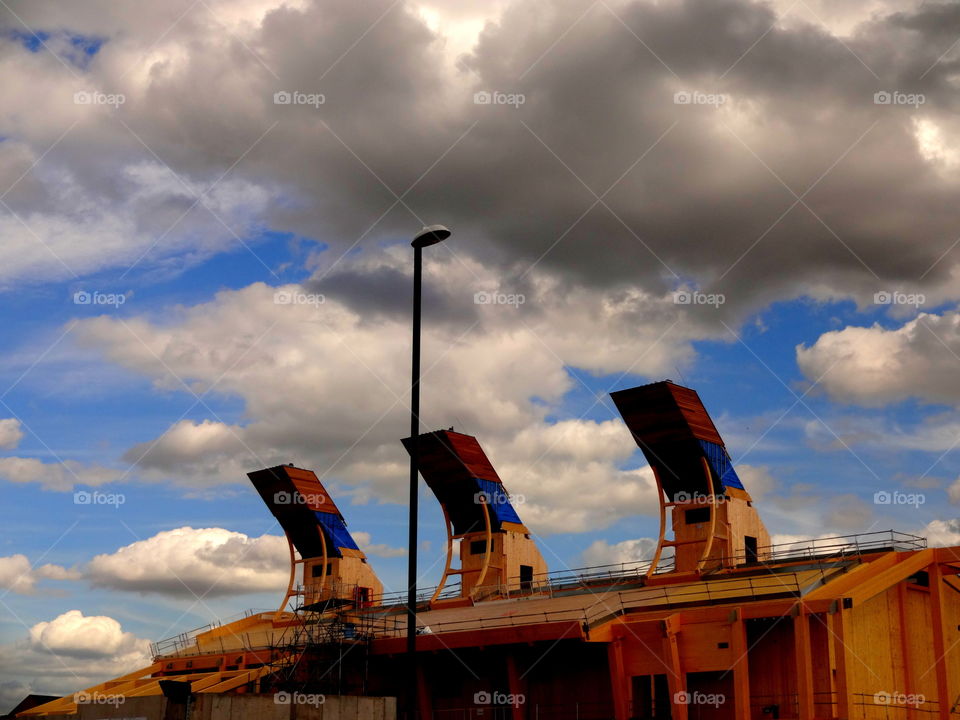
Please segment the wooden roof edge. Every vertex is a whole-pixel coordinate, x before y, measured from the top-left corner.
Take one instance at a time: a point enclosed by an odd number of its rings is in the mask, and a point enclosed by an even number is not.
[[[851,598],[856,605],[863,602],[893,586],[937,561],[936,550],[928,548],[923,550],[907,551],[889,551],[873,561],[864,563],[808,594],[805,599],[810,600]]]
[[[151,675],[162,668],[162,663],[155,662],[151,665],[103,682],[89,688],[71,693],[65,696],[44,704],[19,713],[17,717],[25,717],[35,715],[43,715],[60,713],[71,707],[76,708],[74,699],[78,693],[93,693],[108,689],[107,684],[128,681]]]

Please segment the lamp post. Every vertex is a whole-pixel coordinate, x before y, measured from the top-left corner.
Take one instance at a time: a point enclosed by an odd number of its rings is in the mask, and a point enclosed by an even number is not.
[[[411,383],[410,452],[408,563],[407,630],[407,656],[409,673],[408,692],[409,719],[415,720],[418,703],[416,649],[416,607],[417,579],[419,440],[420,429],[419,416],[420,350],[421,319],[422,249],[441,242],[451,236],[451,231],[441,225],[432,225],[423,228],[413,239],[411,244],[414,249],[413,305]]]

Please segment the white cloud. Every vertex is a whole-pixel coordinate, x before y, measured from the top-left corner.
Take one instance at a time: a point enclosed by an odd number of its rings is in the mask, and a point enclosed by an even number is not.
[[[955,518],[948,520],[934,520],[928,523],[919,533],[922,536],[927,538],[929,546],[934,547],[943,547],[956,546],[960,545],[960,519]]]
[[[48,564],[33,568],[27,557],[21,554],[17,554],[12,556],[0,557],[0,589],[4,589],[18,594],[29,595],[35,594],[37,581],[41,579],[64,580],[74,580],[79,579],[80,575],[78,571],[68,569],[58,565]]]
[[[0,676],[6,681],[0,687],[0,701],[12,706],[28,693],[62,695],[95,685],[106,680],[149,665],[152,661],[149,641],[124,631],[117,620],[106,616],[85,616],[81,610],[72,609],[49,621],[40,622],[30,627],[26,636],[20,640],[0,647]]]
[[[611,544],[602,539],[596,540],[584,550],[581,556],[581,564],[585,567],[636,562],[652,559],[657,543],[656,539],[650,538],[638,538],[640,539],[627,540]]]
[[[32,648],[38,651],[44,651],[73,658],[89,659],[116,658],[131,654],[142,658],[150,645],[147,641],[138,639],[130,633],[122,631],[120,623],[114,619],[106,616],[84,616],[80,610],[70,610],[51,621],[38,623],[31,628],[29,634],[29,641]]]
[[[45,489],[64,492],[70,490],[77,484],[97,486],[116,481],[124,475],[121,471],[97,465],[89,465],[73,460],[47,463],[35,458],[19,457],[0,457],[0,478],[16,483],[37,483]]]
[[[762,503],[765,497],[778,487],[778,483],[771,473],[768,467],[745,464],[737,464],[735,469],[745,488],[755,503]]]
[[[0,449],[8,450],[17,448],[23,436],[23,432],[21,428],[21,424],[19,420],[14,418],[0,419]]]
[[[405,548],[394,547],[381,543],[373,543],[369,532],[357,531],[351,533],[358,545],[367,555],[386,558],[393,558],[406,556],[407,552]]]
[[[35,578],[32,573],[31,566],[26,556],[19,554],[0,558],[0,587],[4,588],[13,592],[23,594],[30,594],[34,591]]]
[[[162,532],[118,549],[115,553],[96,555],[84,569],[84,576],[95,586],[119,590],[162,594],[177,597],[209,597],[271,591],[282,594],[289,576],[289,552],[285,538],[273,535],[254,537],[220,528],[182,528]]]
[[[275,303],[275,294],[315,292],[315,287],[286,286],[278,289],[258,283],[240,290],[220,292],[213,301],[180,310],[164,325],[141,317],[122,322],[106,317],[80,321],[74,332],[85,347],[101,351],[108,360],[149,377],[160,391],[208,390],[244,400],[246,424],[226,424],[218,418],[179,421],[160,436],[129,448],[123,460],[138,464],[138,477],[202,488],[224,483],[243,483],[248,470],[290,461],[316,470],[334,493],[351,493],[355,501],[403,502],[407,456],[399,442],[407,416],[408,372],[397,357],[409,338],[408,318],[402,313],[363,312],[356,307],[364,284],[384,268],[400,274],[407,263],[394,252],[378,258],[378,267],[347,265],[360,288],[351,295],[328,290],[323,305]],[[666,373],[691,353],[689,340],[700,332],[676,316],[673,304],[640,293],[613,298],[601,293],[571,293],[533,274],[525,308],[474,304],[473,294],[492,280],[490,271],[471,261],[446,259],[427,263],[428,283],[447,316],[427,323],[424,339],[423,414],[425,429],[454,426],[479,438],[511,492],[525,497],[519,514],[536,532],[579,531],[608,524],[627,515],[654,511],[656,502],[650,470],[621,470],[637,447],[605,394],[600,396],[613,418],[603,421],[549,418],[575,384],[567,369],[568,363],[602,372]],[[613,338],[585,348],[585,336]]]
[[[947,312],[940,315],[924,313],[895,329],[886,329],[877,324],[870,327],[850,327],[822,334],[812,346],[798,345],[796,362],[808,380],[819,380],[819,384],[833,399],[873,407],[914,397],[928,403],[960,403],[960,386],[956,382],[960,361],[960,313]]]

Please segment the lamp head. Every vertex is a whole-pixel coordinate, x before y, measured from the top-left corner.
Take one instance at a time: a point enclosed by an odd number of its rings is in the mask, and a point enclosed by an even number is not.
[[[422,248],[439,243],[448,238],[452,234],[450,230],[442,225],[431,225],[423,228],[414,238],[411,245],[416,248]]]

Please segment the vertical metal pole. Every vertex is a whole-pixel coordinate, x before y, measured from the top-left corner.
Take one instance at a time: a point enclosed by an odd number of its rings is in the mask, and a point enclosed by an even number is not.
[[[419,411],[421,304],[422,248],[414,246],[413,307],[411,382],[410,455],[408,563],[407,631],[408,697],[409,719],[415,720],[418,702],[418,683],[416,649],[416,611],[417,573],[418,509]]]

